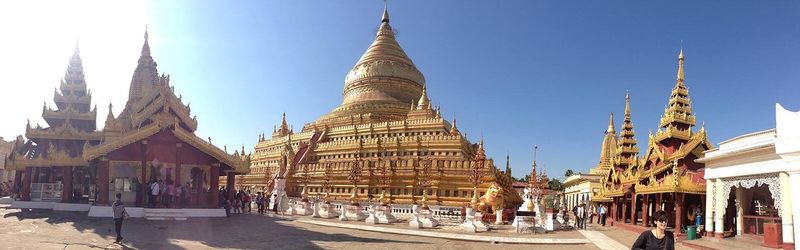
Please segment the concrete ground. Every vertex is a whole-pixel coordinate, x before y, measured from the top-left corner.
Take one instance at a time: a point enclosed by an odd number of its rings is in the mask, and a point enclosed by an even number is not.
[[[230,218],[191,218],[186,221],[149,221],[142,219],[131,219],[126,221],[123,228],[123,244],[114,244],[113,220],[105,218],[88,218],[85,212],[56,212],[49,210],[23,210],[0,207],[0,248],[15,249],[265,249],[457,249],[484,249],[488,248],[511,249],[600,249],[591,244],[573,245],[542,245],[498,244],[452,240],[415,236],[401,235],[312,225],[251,214],[237,215]],[[570,232],[565,237],[575,238],[576,233]],[[557,232],[546,237],[558,237]]]

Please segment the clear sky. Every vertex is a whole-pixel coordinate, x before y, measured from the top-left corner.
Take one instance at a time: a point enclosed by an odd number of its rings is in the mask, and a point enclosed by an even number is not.
[[[599,149],[610,111],[615,113],[617,128],[621,123],[626,89],[630,91],[634,126],[642,151],[646,148],[648,130],[655,130],[675,80],[678,52],[682,40],[686,59],[686,80],[698,122],[704,121],[713,144],[734,136],[774,127],[774,106],[777,101],[792,111],[800,109],[800,1],[439,1],[405,0],[389,2],[390,17],[401,45],[426,77],[429,95],[447,119],[458,118],[458,126],[473,142],[484,136],[488,154],[502,167],[509,152],[515,177],[530,172],[533,144],[540,144],[539,159],[551,176],[562,176],[566,169],[585,172],[599,160]],[[0,118],[0,135],[9,139],[24,132],[26,118],[45,125],[40,115],[43,101],[53,107],[53,90],[63,75],[75,41],[79,39],[88,85],[98,106],[98,127],[103,125],[109,102],[113,102],[115,115],[121,111],[141,47],[145,25],[149,25],[152,53],[162,73],[170,74],[174,86],[198,117],[200,138],[212,137],[214,144],[227,145],[230,152],[244,145],[251,152],[259,133],[270,133],[283,111],[296,130],[340,104],[344,76],[370,44],[378,27],[383,3],[376,1],[163,1],[124,3],[101,1],[54,2],[0,1]]]

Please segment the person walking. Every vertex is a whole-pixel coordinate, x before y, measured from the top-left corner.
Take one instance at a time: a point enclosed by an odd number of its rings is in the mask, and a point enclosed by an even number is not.
[[[667,223],[667,213],[661,209],[653,215],[654,222],[656,226],[655,228],[641,233],[633,245],[631,249],[634,250],[674,250],[674,245],[675,241],[673,232],[666,231]]]
[[[588,220],[589,224],[593,224],[594,222],[594,218],[596,215],[597,210],[595,206],[596,205],[591,205],[588,210]]]
[[[121,235],[122,225],[124,220],[129,216],[125,209],[123,202],[121,200],[121,193],[116,193],[116,199],[112,206],[113,214],[115,225],[116,238],[115,243],[119,243],[124,239]]]

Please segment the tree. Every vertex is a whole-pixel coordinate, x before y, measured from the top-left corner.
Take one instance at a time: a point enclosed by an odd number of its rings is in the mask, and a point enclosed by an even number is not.
[[[573,175],[574,173],[574,171],[570,169],[567,169],[565,173],[565,177],[568,177]]]
[[[526,183],[529,182],[530,178],[530,174],[526,174],[523,178],[520,178],[512,177],[513,181],[518,182],[522,182]]]
[[[559,180],[555,178],[548,180],[548,186],[550,190],[558,191],[562,191],[563,189],[563,183]]]

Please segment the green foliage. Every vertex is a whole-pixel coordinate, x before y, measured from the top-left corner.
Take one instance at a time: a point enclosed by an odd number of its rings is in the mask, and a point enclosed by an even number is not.
[[[559,191],[563,191],[563,183],[559,180],[554,178],[548,180],[548,186],[550,190]]]
[[[528,183],[530,179],[530,174],[525,175],[523,178],[520,178],[512,177],[513,181],[517,182],[521,182]]]
[[[570,169],[567,169],[565,173],[565,177],[568,177],[573,175],[574,173],[574,171]]]

